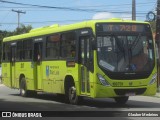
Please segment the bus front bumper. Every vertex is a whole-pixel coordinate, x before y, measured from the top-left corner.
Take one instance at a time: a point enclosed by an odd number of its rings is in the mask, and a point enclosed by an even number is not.
[[[96,88],[94,96],[96,98],[114,97],[121,96],[134,96],[138,95],[151,96],[155,95],[157,90],[157,86],[155,82],[154,84],[146,86],[132,87],[111,87],[111,86],[109,87],[98,84],[95,85]]]

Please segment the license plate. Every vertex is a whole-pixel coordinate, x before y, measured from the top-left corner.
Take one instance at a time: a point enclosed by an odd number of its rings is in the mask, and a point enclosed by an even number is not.
[[[135,96],[137,94],[133,93],[126,93],[125,96]]]

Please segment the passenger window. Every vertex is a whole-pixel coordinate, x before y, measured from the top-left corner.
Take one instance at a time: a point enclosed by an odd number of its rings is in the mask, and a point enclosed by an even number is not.
[[[58,59],[59,57],[60,45],[59,47],[60,43],[60,35],[58,34],[54,34],[56,35],[52,35],[47,37],[46,46],[46,58],[51,58]]]
[[[4,43],[3,46],[3,60],[5,61],[9,61],[10,59],[10,43]]]
[[[24,59],[32,59],[32,40],[31,39],[29,40],[24,40],[23,42],[23,46],[24,50],[23,48],[24,55]]]
[[[17,44],[17,52],[16,59],[18,60],[22,60],[23,58],[23,42],[22,41],[18,41]]]
[[[75,32],[68,32],[70,33],[66,33],[62,34],[61,43],[61,57],[64,58],[74,58],[76,55],[76,43],[75,45],[76,36]]]

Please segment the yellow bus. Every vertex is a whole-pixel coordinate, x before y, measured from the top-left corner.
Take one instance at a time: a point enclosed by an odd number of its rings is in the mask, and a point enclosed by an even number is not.
[[[20,89],[20,95],[26,97],[35,94],[40,91],[41,92],[56,93],[54,94],[63,95],[66,101],[72,104],[78,104],[83,96],[94,98],[113,98],[117,103],[124,104],[128,101],[129,96],[143,95],[148,96],[154,95],[156,92],[157,71],[155,55],[155,44],[153,40],[152,33],[149,23],[138,21],[124,20],[115,18],[114,19],[104,20],[94,20],[86,21],[69,25],[65,25],[61,26],[57,24],[31,30],[30,32],[25,34],[4,38],[3,43],[2,73],[2,78],[3,84],[11,88]]]

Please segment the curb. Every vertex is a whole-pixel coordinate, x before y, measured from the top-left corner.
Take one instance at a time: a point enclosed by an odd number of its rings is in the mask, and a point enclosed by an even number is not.
[[[160,96],[155,96],[153,97],[160,98]]]
[[[0,87],[5,85],[1,84],[0,83]]]
[[[152,97],[155,97],[160,98],[160,93],[158,93],[154,96]]]

